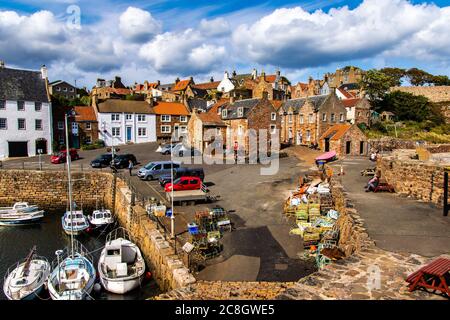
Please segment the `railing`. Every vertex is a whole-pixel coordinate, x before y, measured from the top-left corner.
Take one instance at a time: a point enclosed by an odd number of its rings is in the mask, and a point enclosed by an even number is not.
[[[33,170],[44,171],[42,170],[51,171],[64,171],[68,168],[66,163],[60,164],[53,164],[41,162],[29,162],[25,161],[17,162],[18,161],[10,162],[8,161],[0,163],[0,170],[2,169],[6,170],[10,169],[21,170]],[[108,171],[112,170],[108,167],[104,168],[92,168],[90,165],[73,162],[71,164],[71,170],[79,172],[90,171],[104,171],[104,170]]]

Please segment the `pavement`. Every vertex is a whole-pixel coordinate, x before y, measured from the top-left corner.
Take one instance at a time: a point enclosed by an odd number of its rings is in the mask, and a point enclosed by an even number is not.
[[[359,171],[371,167],[375,167],[373,163],[366,159],[360,158],[355,158],[342,161],[345,174],[342,179],[342,183],[351,201],[365,222],[370,237],[375,241],[377,246],[388,251],[413,253],[428,257],[450,253],[450,216],[444,218],[442,209],[430,204],[388,193],[376,193],[370,192],[366,193],[364,187],[370,178],[361,176]],[[338,173],[341,161],[332,166]]]

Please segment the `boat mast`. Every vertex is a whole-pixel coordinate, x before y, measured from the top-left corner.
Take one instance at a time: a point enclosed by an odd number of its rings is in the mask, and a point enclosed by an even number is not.
[[[73,210],[72,191],[71,170],[71,158],[69,144],[69,134],[68,119],[68,115],[66,112],[65,116],[66,132],[66,159],[67,165],[68,181],[69,203],[69,209],[71,228],[71,233],[70,237],[71,241],[71,253],[72,259],[74,258],[74,254],[73,223],[73,216],[72,214]]]

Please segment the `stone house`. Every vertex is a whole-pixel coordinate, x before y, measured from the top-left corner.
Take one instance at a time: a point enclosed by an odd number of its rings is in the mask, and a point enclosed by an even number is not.
[[[154,103],[153,110],[156,116],[156,136],[158,141],[170,141],[173,134],[175,138],[174,140],[177,141],[180,134],[187,134],[188,130],[187,128],[190,116],[190,113],[186,106],[182,103],[176,102],[159,101]]]
[[[282,106],[278,112],[281,118],[281,140],[283,143],[300,145],[309,145],[317,142],[322,133],[335,124],[346,122],[346,110],[340,99],[334,94],[322,95],[290,100],[284,102]]]
[[[231,98],[229,102],[218,108],[221,113],[221,118],[227,126],[226,142],[227,148],[232,148],[236,141],[240,147],[244,147],[247,153],[257,146],[250,146],[249,139],[248,130],[252,129],[256,131],[258,142],[262,133],[260,130],[266,130],[267,150],[270,150],[270,139],[272,134],[276,134],[281,126],[281,121],[272,103],[267,98],[259,99],[247,99],[235,101]]]
[[[109,80],[107,81],[103,79],[97,79],[96,87],[95,85],[91,92],[91,96],[99,100],[100,99],[106,100],[112,98],[122,98],[132,93],[132,90],[128,89],[122,82],[120,77],[116,76],[114,80]]]
[[[204,150],[213,142],[219,138],[222,142],[225,149],[226,140],[227,125],[222,121],[220,108],[223,104],[223,102],[215,103],[208,112],[200,112],[196,109],[193,110],[188,125],[189,141],[191,146],[203,153]]]
[[[122,144],[135,143],[156,142],[156,117],[151,104],[145,101],[124,100],[116,99],[109,99],[102,102],[98,102],[94,99],[94,108],[99,128],[100,126],[99,138],[104,141],[106,146],[118,145]]]
[[[52,151],[52,105],[48,89],[47,67],[43,66],[40,71],[32,71],[6,68],[4,62],[0,62],[0,159],[11,157],[23,157],[34,156],[41,152],[49,155]]]
[[[276,76],[266,76],[264,72],[255,80],[253,80],[254,84],[252,90],[252,97],[254,98],[261,99],[266,96],[270,100],[284,100],[287,95],[285,90],[280,88],[285,88],[285,84],[283,82],[283,87],[278,87],[278,80]],[[274,89],[279,88],[281,89]]]
[[[350,84],[355,84],[362,80],[364,72],[361,68],[350,66],[342,69],[338,69],[333,73],[328,73],[324,76],[329,84],[330,88],[338,88],[343,85]]]
[[[385,122],[395,121],[395,114],[393,112],[387,111],[383,111],[380,115],[381,122],[382,121],[387,121]]]
[[[76,115],[75,120],[78,125],[80,144],[83,145],[83,144],[88,145],[93,143],[99,139],[99,127],[94,108],[91,106],[75,106],[74,109]]]
[[[77,87],[73,86],[66,81],[58,80],[48,84],[48,88],[50,95],[55,96],[55,97],[60,96],[68,100],[73,100],[78,97],[77,96]]]
[[[364,156],[368,154],[368,142],[366,136],[357,125],[345,124],[335,124],[323,133],[319,139],[319,146],[324,152],[335,151],[338,157],[351,156]]]
[[[341,101],[345,107],[347,111],[346,117],[348,122],[352,124],[364,124],[369,127],[371,123],[371,106],[369,101],[365,98],[355,98],[351,99],[345,99]]]

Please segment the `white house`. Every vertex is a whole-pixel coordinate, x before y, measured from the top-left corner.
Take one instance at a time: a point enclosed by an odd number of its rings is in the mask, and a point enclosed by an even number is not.
[[[227,71],[225,71],[224,76],[224,77],[222,80],[219,84],[217,88],[218,91],[223,93],[227,93],[235,89],[235,85],[234,84],[231,80]]]
[[[52,127],[51,104],[47,88],[48,81],[47,76],[47,70],[44,65],[40,71],[33,71],[5,68],[4,63],[0,61],[0,159],[11,157],[21,157],[34,156],[40,153],[45,154],[50,154],[52,150]]]
[[[118,145],[129,143],[135,143],[156,142],[156,116],[150,104],[145,101],[137,101],[114,99],[109,99],[105,101],[95,104],[95,109],[97,116],[99,128],[99,139],[103,139],[107,146]]]

